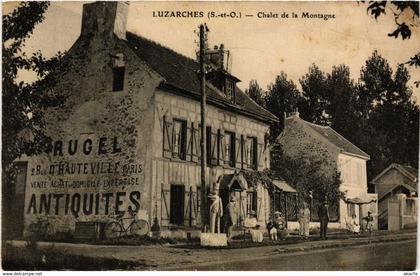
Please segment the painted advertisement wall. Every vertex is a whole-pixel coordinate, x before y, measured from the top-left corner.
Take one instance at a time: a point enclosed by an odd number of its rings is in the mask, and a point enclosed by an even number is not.
[[[151,134],[153,127],[153,94],[161,79],[138,59],[122,40],[115,39],[105,40],[94,37],[86,37],[82,36],[70,50],[67,56],[68,66],[61,76],[58,85],[54,87],[53,92],[65,96],[66,100],[62,106],[46,111],[47,132],[53,140],[49,152],[28,160],[27,184],[25,194],[25,230],[28,231],[28,226],[42,218],[48,218],[57,231],[74,231],[75,223],[79,221],[100,221],[104,222],[114,219],[115,215],[127,214],[128,208],[148,214],[150,186],[145,179],[145,172],[150,169],[147,161],[150,155]],[[123,88],[115,91],[115,74],[114,70],[116,65],[123,68]]]

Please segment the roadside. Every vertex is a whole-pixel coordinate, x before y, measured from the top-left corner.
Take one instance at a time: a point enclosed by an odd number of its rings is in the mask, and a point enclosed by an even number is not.
[[[376,243],[382,243],[412,240],[414,243],[416,238],[416,231],[407,231],[393,232],[379,231],[370,236],[355,236],[341,233],[331,234],[328,240],[320,240],[314,236],[308,241],[304,241],[300,240],[295,237],[291,237],[285,241],[279,241],[275,242],[266,240],[261,244],[256,244],[246,240],[235,240],[228,248],[203,248],[195,244],[161,245],[138,246],[118,245],[99,245],[60,243],[38,242],[38,247],[42,250],[52,249],[65,255],[83,256],[86,258],[93,258],[133,262],[135,265],[130,265],[130,269],[149,270],[180,270],[193,265],[222,263],[227,261],[250,260],[272,256],[276,254],[286,254],[297,252],[362,245]],[[18,251],[25,250],[25,241],[13,241],[8,243]]]

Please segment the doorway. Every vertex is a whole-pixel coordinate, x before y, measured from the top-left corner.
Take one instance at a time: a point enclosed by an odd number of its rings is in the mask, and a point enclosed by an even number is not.
[[[170,222],[171,224],[182,225],[184,224],[184,218],[185,196],[185,186],[181,185],[171,185],[170,194]]]
[[[23,236],[24,224],[24,215],[25,193],[27,174],[27,169],[28,165],[27,162],[16,162],[14,165],[17,171],[15,180],[9,183],[5,183],[6,187],[5,192],[3,199],[5,202],[3,212],[4,225],[5,233],[8,238],[19,238]]]

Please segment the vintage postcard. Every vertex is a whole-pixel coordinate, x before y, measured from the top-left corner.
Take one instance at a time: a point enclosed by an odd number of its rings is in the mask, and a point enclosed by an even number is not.
[[[420,67],[419,1],[236,2],[211,1],[203,2],[145,1],[31,2],[3,2],[2,38],[2,241],[1,260],[4,273],[52,271],[122,271],[401,271],[406,275],[416,275],[417,245]]]

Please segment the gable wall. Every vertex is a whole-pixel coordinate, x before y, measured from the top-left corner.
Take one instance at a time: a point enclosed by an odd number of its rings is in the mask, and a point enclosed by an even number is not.
[[[126,213],[129,206],[138,210],[147,210],[148,206],[150,185],[144,179],[144,172],[148,170],[148,160],[151,154],[147,146],[152,140],[151,134],[153,127],[153,92],[161,79],[135,56],[123,41],[95,38],[78,40],[67,55],[70,62],[53,91],[68,96],[63,107],[50,109],[46,113],[47,131],[56,145],[63,144],[62,154],[58,151],[27,159],[29,163],[25,204],[25,221],[26,227],[47,215],[58,232],[74,231],[76,221],[100,221],[105,222],[111,220],[116,213]],[[126,62],[124,91],[112,92],[113,77],[111,55],[122,53]],[[77,149],[75,153],[69,153],[69,141],[74,148],[77,140]],[[83,152],[84,145],[87,153]]]
[[[375,185],[375,191],[376,193],[381,194],[387,191],[400,184],[406,184],[411,186],[412,185],[412,181],[407,177],[394,168],[392,168],[387,172],[379,179]]]

